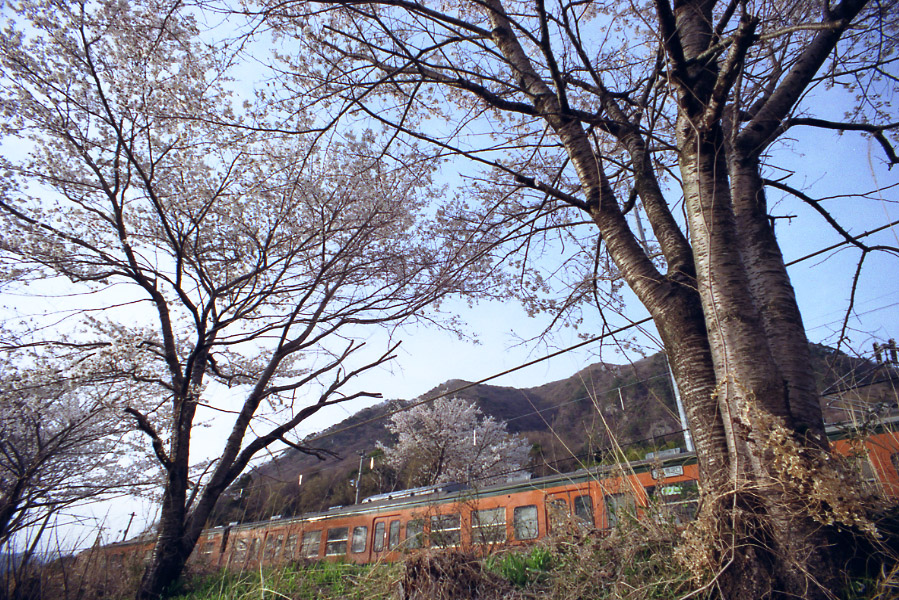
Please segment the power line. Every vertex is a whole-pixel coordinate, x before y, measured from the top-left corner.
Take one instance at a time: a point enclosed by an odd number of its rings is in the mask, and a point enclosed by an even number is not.
[[[503,376],[561,355],[577,349],[652,321],[652,317],[647,317],[638,321],[632,322],[617,329],[589,339],[547,355],[454,389],[434,397],[419,401],[383,414],[336,430],[323,432],[310,438],[306,438],[303,442],[314,442],[337,434],[346,432],[411,409],[460,392]],[[786,263],[785,267],[791,266],[842,246],[850,244],[850,240],[843,241]],[[857,240],[874,234],[899,224],[899,219],[885,225],[862,233],[853,238]],[[285,452],[290,449],[285,449],[281,452]]]
[[[544,461],[538,467],[549,467],[573,461],[581,462],[581,468],[586,468],[582,461],[586,459],[591,459],[598,455],[616,449],[610,446],[606,446],[590,451],[578,453],[551,461]],[[637,447],[651,441],[655,442],[683,434],[687,430],[679,430],[632,441],[617,447],[623,450]],[[589,399],[592,399],[588,396],[570,400],[510,418],[506,422],[528,417]],[[599,396],[626,388],[638,386],[660,378],[668,378],[666,374],[652,376],[623,385],[607,389],[595,394]],[[266,476],[274,480],[270,482],[254,482],[243,489],[260,489],[287,483],[270,476]],[[315,470],[302,472],[304,476],[313,476],[333,469],[335,465],[327,465]],[[846,387],[836,392],[841,393],[870,386],[871,382]],[[514,473],[528,470],[528,466],[524,466],[499,473],[499,475],[509,475]],[[497,475],[497,474],[473,478],[473,482]],[[874,383],[892,382],[896,379],[885,379]],[[821,395],[828,394],[826,389]],[[400,412],[405,409],[400,409],[393,412]]]
[[[506,419],[506,423],[531,416],[538,415],[548,411],[566,406],[587,400],[592,400],[591,396],[584,396],[553,405],[527,413]],[[594,393],[596,397],[626,388],[636,386],[657,379],[664,378],[668,378],[667,374],[656,375],[624,385]]]
[[[506,423],[531,416],[540,414],[572,404],[586,400],[590,400],[591,396],[584,396],[555,404],[507,419]],[[667,379],[668,375],[663,374],[652,376],[595,393],[596,397],[620,390],[641,385],[657,379]],[[287,483],[283,480],[264,474],[262,476],[273,480],[269,482],[254,482],[241,489],[260,489]],[[545,461],[540,465],[550,467],[572,460],[580,461],[590,457],[590,453],[580,453],[552,461]],[[621,448],[628,448],[646,442],[682,434],[684,430],[680,430],[630,442]],[[303,471],[303,475],[310,477],[334,469],[334,464],[329,464],[318,469],[307,471]],[[527,470],[527,467],[521,467],[502,474],[509,474],[520,471]],[[604,452],[612,448],[598,448],[593,453]],[[370,422],[384,417],[379,417],[368,420]],[[393,411],[393,413],[401,412],[404,408]],[[356,427],[355,423],[347,428]],[[427,401],[437,400],[432,398]]]
[[[447,397],[481,384],[558,356],[619,333],[651,321],[652,317],[647,317],[596,337],[590,338],[574,345],[495,374],[450,390],[434,397],[414,402],[401,408],[395,409],[378,416],[331,431],[327,431],[310,438],[303,439],[304,443],[313,442],[341,433],[358,428],[425,404],[431,403],[439,399]]]
[[[533,467],[552,467],[574,461],[578,463],[580,468],[587,468],[592,465],[584,464],[584,460],[595,460],[597,456],[601,456],[611,452],[616,453],[634,448],[644,447],[649,442],[657,443],[666,439],[682,435],[685,430],[678,430],[653,436],[631,441],[625,444],[619,444],[600,447],[561,458],[549,461],[545,460]],[[507,475],[529,470],[529,466],[520,467],[488,475],[484,475],[471,478],[471,481],[480,481],[498,476]],[[251,484],[242,489],[246,490],[255,489],[261,489],[287,483],[284,481],[276,480],[268,483],[261,482]],[[331,470],[334,466],[329,466],[303,473],[304,476],[313,476]],[[244,506],[245,515],[248,507]]]
[[[593,399],[589,396],[584,396],[562,402],[555,404],[504,420],[507,423],[531,416],[537,415],[572,404]],[[667,374],[655,375],[623,385],[611,388],[595,393],[596,397],[627,388],[641,385],[657,379],[668,378]],[[323,472],[332,468],[330,465],[313,471],[304,471],[303,475],[314,475]],[[392,415],[407,409],[405,408],[393,410]],[[367,422],[376,421],[384,417],[374,417]],[[662,437],[681,432],[673,432],[670,434],[665,434],[656,437]],[[444,396],[441,396],[426,400],[428,402],[432,401]],[[347,429],[354,428],[357,424],[347,427]],[[647,441],[651,438],[647,438],[647,440],[638,440],[637,442]],[[259,485],[266,486],[271,484],[260,484]],[[580,455],[573,455],[573,459]],[[421,404],[426,401],[422,401],[417,404]],[[247,486],[249,487],[255,487],[255,485]],[[569,460],[572,458],[566,458],[565,460]],[[320,437],[328,437],[324,435]]]
[[[788,267],[808,259],[838,248],[878,232],[885,230],[899,224],[899,220],[897,220],[880,227],[863,233],[856,236],[851,240],[844,240],[841,242],[830,246],[789,262],[785,263],[785,267]]]
[[[418,401],[375,417],[337,429],[323,432],[310,438],[304,438],[304,443],[315,442],[337,434],[347,432],[392,416],[399,413],[452,395],[528,367],[572,351],[601,340],[647,323],[651,321],[652,317],[647,317],[638,321],[632,322],[619,328],[601,335],[590,338],[571,346],[492,375],[448,391],[434,397]],[[837,248],[850,244],[852,240],[843,240],[842,242],[832,245],[785,263],[785,267],[789,267]],[[864,238],[899,224],[899,219],[879,227],[862,233],[854,237],[854,241]],[[579,398],[538,410],[528,414],[517,416],[510,420],[522,418],[543,412],[586,399]],[[328,467],[303,474],[313,475],[331,468]],[[278,452],[282,455],[291,449],[286,448]],[[638,381],[631,385],[636,385],[645,381]],[[604,393],[612,391],[619,388],[612,388]],[[881,309],[874,309],[869,312]],[[253,485],[248,487],[257,487]]]

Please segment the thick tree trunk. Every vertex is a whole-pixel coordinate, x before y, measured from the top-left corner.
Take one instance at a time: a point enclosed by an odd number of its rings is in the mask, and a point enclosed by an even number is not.
[[[193,503],[187,501],[187,489],[177,484],[170,483],[163,504],[159,526],[159,532],[151,563],[145,571],[136,597],[140,600],[156,600],[163,597],[182,575],[184,569],[221,494],[235,477],[213,477],[204,490]],[[184,508],[189,505],[193,508],[189,512]],[[169,494],[169,489],[176,490],[173,494]]]
[[[834,587],[838,572],[825,530],[810,515],[795,477],[779,472],[777,465],[787,452],[801,464],[809,452],[825,449],[820,409],[816,414],[813,382],[809,386],[810,361],[782,363],[787,353],[807,343],[783,263],[771,232],[758,225],[765,217],[757,173],[744,162],[729,160],[722,128],[722,106],[727,97],[728,79],[715,62],[695,61],[713,41],[711,2],[677,2],[669,14],[666,1],[658,3],[660,21],[672,40],[668,44],[678,101],[677,140],[679,164],[699,295],[705,319],[718,401],[716,410],[700,410],[699,420],[724,419],[728,460],[727,477],[706,483],[703,512],[708,565],[719,571],[715,580],[725,597],[783,597],[826,598]],[[710,451],[697,443],[697,454]],[[745,24],[749,32],[754,27],[749,19]]]
[[[195,543],[186,543],[178,539],[168,538],[170,542],[163,544],[157,543],[152,562],[143,575],[136,598],[140,600],[157,600],[164,597],[166,593],[178,579],[183,571]],[[162,540],[162,532],[159,539]]]
[[[18,510],[27,481],[27,477],[18,477],[13,484],[0,497],[0,545],[5,544],[10,536],[14,517]]]
[[[795,594],[805,598],[825,598],[835,582],[837,571],[825,531],[803,506],[801,490],[792,489],[796,482],[773,469],[774,458],[789,448],[773,446],[773,432],[779,428],[803,447],[805,438],[797,433],[796,420],[790,406],[786,381],[774,356],[763,316],[769,306],[755,302],[760,291],[773,284],[755,279],[763,269],[748,269],[742,243],[746,238],[737,232],[721,130],[698,132],[691,121],[683,116],[679,129],[680,158],[689,224],[692,235],[699,293],[706,319],[713,365],[718,383],[719,412],[706,418],[724,418],[728,431],[729,479],[721,488],[708,490],[720,500],[710,515],[722,540],[731,540],[721,547],[715,561],[723,567],[719,582],[728,597],[762,597]],[[789,289],[779,295],[779,307],[796,302]],[[783,339],[798,335],[791,329],[783,333]],[[785,339],[782,343],[806,343],[802,334],[797,342]],[[819,411],[817,430],[822,428]]]
[[[185,529],[186,519],[186,486],[181,483],[187,481],[186,472],[184,477],[179,476],[179,470],[186,470],[186,465],[170,467],[160,515],[159,528],[156,543],[151,561],[143,575],[136,597],[139,600],[156,600],[164,596],[181,574],[196,541],[191,542]]]

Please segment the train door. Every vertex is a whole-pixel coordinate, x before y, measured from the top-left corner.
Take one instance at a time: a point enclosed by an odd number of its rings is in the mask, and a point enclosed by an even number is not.
[[[385,559],[388,553],[395,551],[400,542],[400,517],[397,515],[388,515],[375,517],[373,524],[372,547],[371,557],[372,561],[376,561]]]
[[[549,494],[546,499],[547,522],[551,531],[570,523],[581,529],[591,529],[595,527],[594,510],[593,500],[589,491],[589,486],[585,486],[560,492]]]

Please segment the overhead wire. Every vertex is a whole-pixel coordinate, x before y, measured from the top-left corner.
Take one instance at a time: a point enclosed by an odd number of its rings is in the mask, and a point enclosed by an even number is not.
[[[600,335],[586,339],[578,343],[547,355],[453,389],[436,396],[420,400],[372,418],[340,428],[326,431],[311,437],[304,438],[303,443],[315,442],[325,438],[352,430],[389,417],[404,411],[444,398],[525,368],[564,354],[647,323],[652,321],[652,317],[646,317]],[[785,263],[785,267],[791,266],[819,255],[823,253],[850,244],[849,239]],[[859,234],[854,239],[864,238],[899,224],[899,219],[883,226]]]
[[[560,403],[553,404],[544,408],[538,409],[522,415],[518,415],[505,420],[506,423],[512,422],[516,420],[540,414],[566,406],[587,400],[591,400],[591,396],[583,396]],[[661,378],[668,378],[667,374],[655,375],[623,385],[607,389],[596,393],[597,397],[627,388],[637,386]],[[309,471],[304,471],[303,474],[309,476],[317,474],[333,468],[333,465],[329,465],[320,469]],[[671,432],[657,436],[659,438],[684,432],[682,431]],[[564,459],[560,459],[561,461],[570,460],[580,455],[573,455]],[[638,440],[637,443],[647,441],[652,438],[648,438],[644,440]],[[265,486],[273,484],[260,483],[259,486]],[[377,417],[370,420],[373,421],[379,420]],[[394,413],[402,412],[402,410],[396,410]],[[282,481],[277,480],[273,483],[279,483]]]
[[[507,419],[506,423],[540,414],[592,398],[588,396],[583,396],[555,404]],[[670,375],[664,374],[652,376],[623,385],[606,389],[595,393],[596,396],[603,396],[626,388],[638,386],[657,379],[667,379]],[[685,430],[673,431],[650,438],[630,442],[621,446],[623,448],[629,448],[654,439],[661,439],[682,434]],[[256,482],[246,487],[254,489],[268,487],[285,482],[270,475],[264,475],[272,480],[271,482]],[[303,475],[310,477],[333,469],[335,465],[330,463],[318,469],[303,471]],[[583,452],[542,464],[549,466],[572,460],[577,460],[584,457]],[[869,384],[844,387],[839,390],[840,393],[869,386]],[[875,383],[894,381],[894,379],[886,379]],[[523,467],[509,472],[524,471]],[[880,308],[887,308],[893,306],[892,303]],[[400,412],[404,409],[397,409],[394,413]],[[604,451],[600,447],[596,452]],[[822,394],[827,393],[826,389]],[[374,421],[379,419],[370,419]]]
[[[625,444],[603,446],[587,451],[581,452],[562,458],[541,462],[537,467],[550,468],[567,463],[576,462],[581,469],[596,466],[603,463],[590,464],[584,461],[595,461],[599,457],[607,454],[644,446],[648,442],[655,442],[682,435],[685,430],[678,430],[662,434],[631,441]],[[473,477],[469,480],[473,482],[488,480],[494,477],[529,471],[529,467],[525,465],[520,467],[512,468],[495,473]],[[261,482],[252,484],[242,489],[260,489],[286,483],[282,481],[274,480],[270,482]],[[328,467],[303,473],[304,476],[312,476],[329,470],[334,467]],[[248,511],[244,507],[244,516]]]
[[[307,437],[302,440],[302,444],[309,444],[338,434],[347,432],[393,416],[394,415],[454,395],[471,388],[578,349],[652,321],[652,317],[646,317],[600,335],[583,340],[578,343],[497,373],[452,389],[438,395],[413,402],[371,418],[339,428],[327,430],[311,437]],[[838,243],[816,251],[785,263],[785,267],[789,267],[832,250],[850,244],[851,240],[844,240]],[[854,237],[855,240],[864,238],[899,224],[898,219],[880,227],[862,233]],[[511,419],[524,418],[572,403],[584,400],[580,398],[538,410],[526,415],[515,416]],[[304,472],[304,475],[314,475],[333,467],[329,467],[309,472]],[[271,455],[288,453],[292,448],[285,448],[276,452],[272,452]],[[613,388],[603,393],[608,393],[620,388]],[[629,385],[643,384],[642,380]],[[260,486],[273,485],[260,482]]]
[[[530,361],[476,381],[467,383],[432,397],[419,400],[382,414],[345,427],[326,431],[310,438],[304,438],[303,443],[315,442],[325,438],[358,428],[420,406],[434,402],[439,399],[449,397],[476,386],[569,352],[607,337],[615,335],[631,328],[652,321],[651,317],[646,318],[629,324],[601,335],[593,337],[545,356]]]
[[[827,252],[849,244],[854,240],[862,239],[871,235],[890,228],[899,224],[899,220],[895,220],[882,226],[862,233],[854,237],[853,240],[846,240],[819,250],[784,264],[785,268],[791,266],[803,261]]]

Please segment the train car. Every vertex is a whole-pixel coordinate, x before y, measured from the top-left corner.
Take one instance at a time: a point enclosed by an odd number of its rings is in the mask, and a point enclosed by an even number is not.
[[[853,459],[866,483],[877,488],[887,497],[899,499],[899,416],[880,420],[873,426],[867,428],[871,431],[866,435],[859,435],[858,426],[834,426],[828,429],[832,448],[835,453]]]
[[[568,473],[477,488],[451,484],[404,490],[368,497],[361,504],[295,517],[217,527],[203,531],[190,561],[208,567],[238,570],[301,560],[340,560],[358,564],[399,559],[403,554],[423,548],[456,548],[485,552],[498,546],[518,546],[532,543],[565,528],[600,532],[613,528],[622,518],[656,518],[682,523],[694,518],[698,495],[698,469],[694,453],[666,451],[626,465],[603,465]],[[899,433],[890,430],[892,422],[863,438],[851,437],[848,430],[831,429],[834,450],[841,455],[857,458],[861,474],[890,497],[899,499]],[[150,555],[153,540],[143,539],[106,546],[108,560],[124,562],[128,556]]]
[[[205,531],[191,560],[215,567],[239,569],[306,559],[341,560],[356,563],[397,560],[403,553],[426,547],[481,549],[504,545],[526,545],[544,537],[556,528],[575,527],[585,530],[610,529],[625,515],[641,515],[650,504],[681,522],[692,518],[697,496],[697,465],[693,453],[679,453],[620,466],[600,466],[569,473],[478,488],[456,485],[444,485],[372,496],[359,504],[300,517],[242,524]]]

